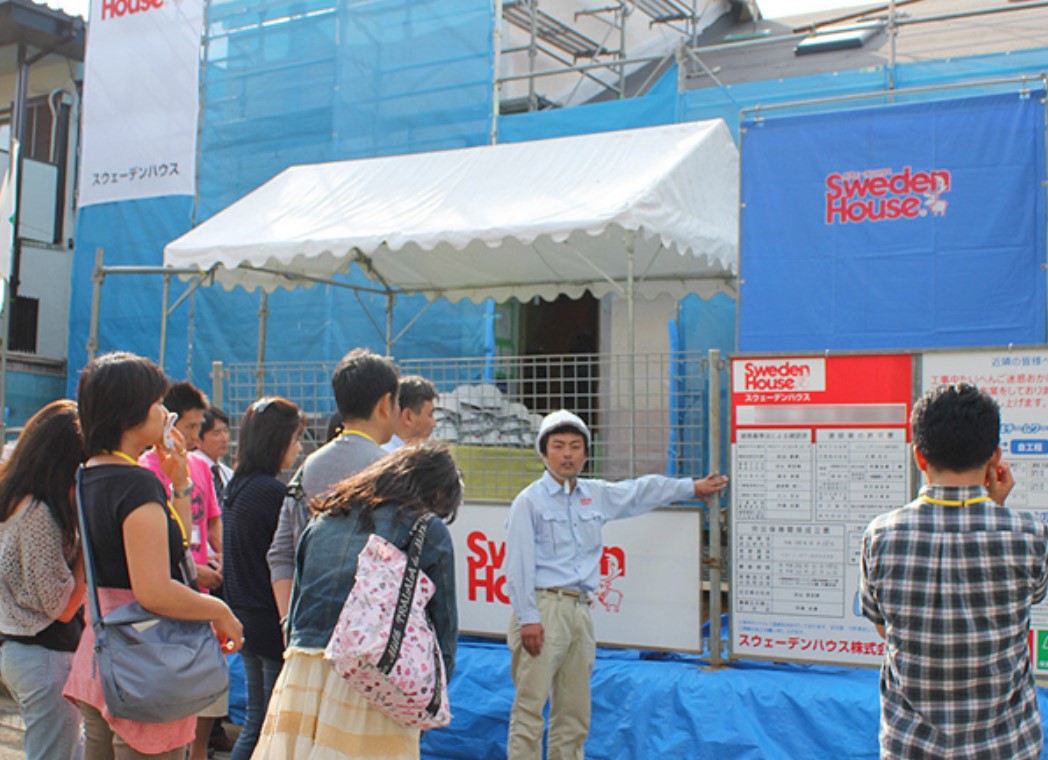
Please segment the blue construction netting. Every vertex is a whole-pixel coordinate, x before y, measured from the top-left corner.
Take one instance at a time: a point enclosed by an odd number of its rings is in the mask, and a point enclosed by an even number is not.
[[[161,265],[163,245],[288,167],[303,163],[456,148],[487,143],[490,126],[493,21],[490,3],[480,0],[329,2],[251,2],[216,0],[209,5],[203,76],[198,198],[164,198],[83,208],[78,219],[71,313],[69,394],[75,393],[76,371],[85,361],[91,303],[91,276],[97,247],[104,248],[106,264]],[[385,298],[329,286],[278,292],[270,295],[266,358],[272,361],[330,361],[356,345],[384,351]],[[203,287],[171,317],[165,369],[175,378],[191,375],[196,384],[208,387],[211,361],[250,362],[257,356],[259,294]],[[162,281],[157,275],[108,277],[103,289],[99,350],[125,349],[157,358],[159,352]],[[393,347],[397,356],[420,358],[482,354],[489,322],[486,305],[439,301]],[[425,298],[402,296],[395,302],[393,334],[399,334],[426,304]],[[353,270],[339,279],[363,285],[364,277]],[[172,301],[186,287],[178,282],[172,287]]]
[[[479,145],[489,141],[493,61],[491,4],[484,0],[378,1],[291,0],[246,3],[242,0],[214,0],[209,6],[204,63],[198,198],[166,198],[82,208],[77,226],[70,327],[68,392],[72,393],[86,354],[95,248],[104,247],[106,264],[161,264],[163,245],[289,166],[304,163]],[[885,89],[886,67],[677,92],[675,66],[644,97],[499,118],[499,141],[506,142],[721,117],[737,132],[740,108]],[[384,299],[323,286],[272,295],[266,356],[272,360],[332,360],[355,344],[383,350]],[[192,335],[186,303],[170,319],[166,370],[206,386],[211,361],[250,362],[257,356],[258,295],[204,288],[194,298]],[[110,276],[103,290],[100,335],[101,350],[120,348],[158,356],[162,283],[157,276]],[[489,305],[436,303],[420,318],[393,349],[396,356],[417,358],[483,354]],[[1048,48],[1012,54],[899,65],[893,73],[898,86],[951,83],[975,78],[1037,73],[1048,64]],[[734,324],[723,309],[703,302],[680,309],[680,336],[691,345],[713,326]],[[401,297],[394,312],[395,335],[426,305],[422,297]],[[715,327],[719,346],[727,352],[736,347],[730,330]],[[350,271],[344,279],[361,284],[361,274]],[[185,286],[175,284],[173,297]]]

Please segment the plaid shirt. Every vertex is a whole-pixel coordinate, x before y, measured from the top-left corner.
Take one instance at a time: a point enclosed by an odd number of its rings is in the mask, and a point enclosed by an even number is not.
[[[1027,641],[1031,606],[1044,599],[1048,585],[1048,527],[1033,514],[1016,512],[994,504],[981,487],[959,488],[925,486],[918,501],[875,518],[864,533],[862,560],[862,604],[864,616],[885,627],[886,653],[880,675],[881,707],[880,744],[882,758],[967,758],[1013,760],[1040,757],[1042,732]],[[964,507],[930,503],[927,499],[964,501]]]

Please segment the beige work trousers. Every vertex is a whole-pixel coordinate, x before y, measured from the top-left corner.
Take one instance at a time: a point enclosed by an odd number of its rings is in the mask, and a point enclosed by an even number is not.
[[[538,591],[536,599],[544,631],[544,645],[538,657],[530,656],[522,646],[520,626],[514,614],[511,619],[507,642],[512,652],[511,669],[516,691],[511,713],[507,754],[508,760],[541,760],[544,725],[543,708],[550,701],[550,722],[547,749],[548,760],[582,760],[584,745],[589,731],[591,710],[590,683],[595,657],[595,639],[588,605],[580,603],[578,599],[566,596],[559,597]]]

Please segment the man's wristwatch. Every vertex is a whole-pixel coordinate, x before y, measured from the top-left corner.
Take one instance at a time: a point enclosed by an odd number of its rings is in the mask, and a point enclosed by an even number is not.
[[[177,490],[172,482],[172,497],[176,499],[187,497],[192,493],[194,483],[191,478],[187,478],[187,481],[185,487]]]

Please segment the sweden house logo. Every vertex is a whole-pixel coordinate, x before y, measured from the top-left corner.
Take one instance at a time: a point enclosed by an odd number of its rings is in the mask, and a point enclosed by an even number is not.
[[[830,225],[915,219],[928,216],[941,217],[946,216],[948,201],[942,196],[952,188],[951,173],[947,170],[913,171],[909,165],[898,172],[888,169],[876,169],[828,174],[825,180],[825,224]]]

